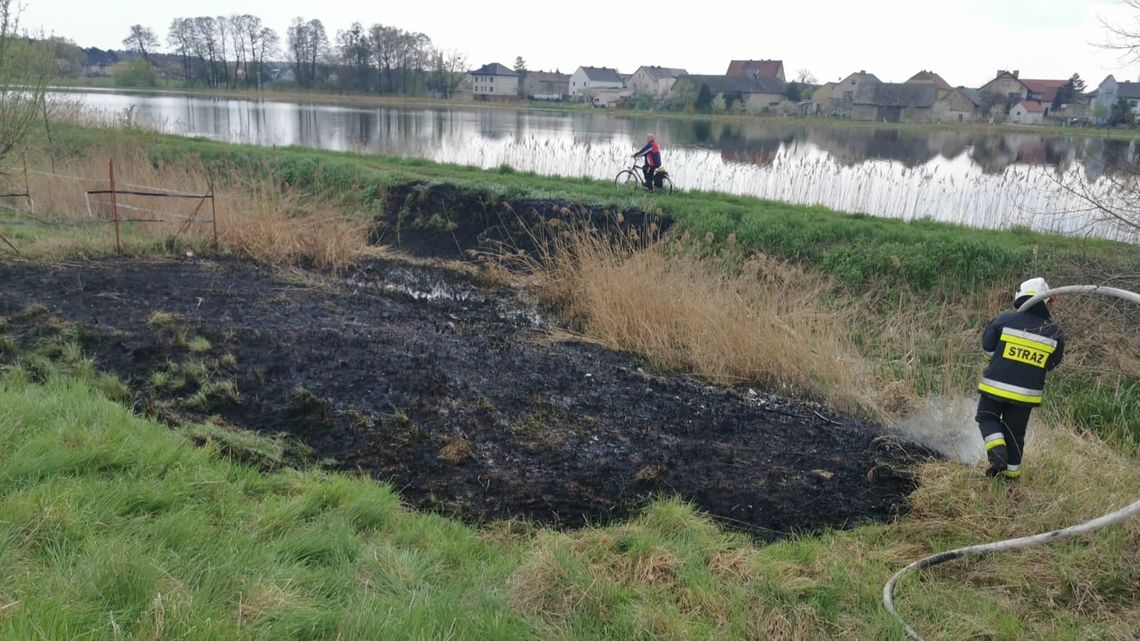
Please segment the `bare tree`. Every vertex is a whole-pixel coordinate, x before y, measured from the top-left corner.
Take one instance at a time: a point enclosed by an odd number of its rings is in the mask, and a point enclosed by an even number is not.
[[[221,70],[222,70],[222,82],[228,87],[232,87],[231,82],[231,75],[229,71],[229,58],[228,54],[231,43],[232,35],[230,27],[230,22],[224,17],[220,16],[215,18],[213,23],[216,30],[216,41],[218,44],[218,52]]]
[[[814,73],[806,68],[801,68],[796,73],[796,81],[800,84],[816,84],[818,80]]]
[[[397,30],[394,37],[394,63],[398,72],[398,82],[395,90],[405,94],[413,94],[418,92],[422,87],[420,83],[431,63],[433,50],[431,40],[427,35],[422,33]]]
[[[322,22],[317,19],[306,21],[299,17],[294,19],[287,33],[289,58],[293,67],[298,85],[306,89],[311,88],[316,84],[318,76],[319,66],[327,57],[328,48],[328,38]]]
[[[245,27],[246,15],[231,15],[228,19],[230,36],[233,44],[234,60],[234,69],[232,86],[236,87],[241,77],[248,73],[248,52],[247,31]]]
[[[248,57],[245,64],[245,79],[247,87],[252,86],[257,89],[261,89],[263,72],[259,53],[262,43],[263,32],[265,28],[262,21],[259,17],[250,14],[240,15],[240,24],[244,34],[244,40],[249,49]]]
[[[371,44],[368,38],[368,34],[360,23],[356,22],[347,30],[337,32],[337,55],[340,63],[346,67],[350,74],[345,80],[344,86],[352,91],[365,92],[369,89],[369,82],[372,74],[371,65]]]
[[[1100,46],[1104,49],[1118,52],[1122,59],[1130,63],[1140,63],[1140,0],[1122,0],[1122,4],[1131,9],[1135,12],[1131,21],[1124,24],[1113,24],[1102,17],[1101,21],[1107,33],[1104,41]]]
[[[147,63],[151,62],[149,55],[159,47],[159,40],[153,30],[138,24],[130,26],[130,33],[122,42],[123,46],[129,50],[139,54]]]
[[[1105,173],[1095,184],[1076,178],[1054,178],[1061,188],[1077,198],[1082,205],[1076,211],[1060,213],[1081,215],[1089,224],[1114,229],[1122,237],[1136,242],[1140,241],[1140,159],[1126,147],[1122,149],[1105,150],[1103,159]],[[1132,10],[1131,20],[1122,24],[1115,24],[1102,20],[1106,31],[1106,39],[1101,48],[1119,52],[1122,58],[1132,64],[1140,64],[1140,0],[1123,0],[1123,4]],[[1110,118],[1110,122],[1123,121],[1126,125],[1132,116],[1130,104],[1118,102],[1112,109],[1127,118]],[[1074,74],[1073,84],[1080,78]]]
[[[194,53],[193,40],[194,25],[192,20],[184,18],[173,18],[167,32],[167,42],[172,51],[180,57],[182,64],[182,72],[184,81],[189,82],[193,81],[193,73],[192,62]]]
[[[394,71],[396,63],[397,41],[399,34],[399,29],[378,24],[374,24],[369,31],[369,41],[372,47],[372,54],[373,60],[376,64],[377,74],[377,91],[382,93],[386,91],[391,92],[395,90],[394,83]]]
[[[19,35],[19,9],[14,0],[0,0],[0,164],[9,155],[23,146],[31,130],[44,110],[46,89],[54,65],[51,42],[45,40],[33,41]]]
[[[218,32],[215,18],[206,16],[193,17],[194,31],[194,43],[198,57],[202,59],[207,85],[214,88],[219,85],[222,75],[219,69],[219,49],[220,51]]]
[[[268,27],[264,27],[259,31],[258,38],[258,56],[257,69],[259,80],[259,88],[264,87],[265,67],[265,63],[268,56],[278,56],[280,52],[280,38],[276,31]]]
[[[449,99],[453,97],[461,86],[467,70],[467,63],[466,56],[457,51],[447,52],[440,50],[432,50],[432,66],[430,78],[428,82],[428,89],[441,98]]]

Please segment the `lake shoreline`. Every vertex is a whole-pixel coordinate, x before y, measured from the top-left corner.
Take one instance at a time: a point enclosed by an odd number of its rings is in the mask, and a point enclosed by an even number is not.
[[[664,165],[678,189],[717,192],[905,220],[925,217],[983,228],[1025,227],[1050,232],[1132,239],[1132,233],[1085,213],[1076,192],[1066,190],[1060,181],[1113,195],[1113,175],[1124,175],[1136,162],[1135,141],[1092,138],[905,130],[866,127],[845,129],[793,121],[707,122],[676,120],[646,121],[615,112],[481,110],[461,108],[440,109],[401,99],[398,106],[374,110],[291,101],[226,101],[179,93],[107,91],[73,93],[75,104],[89,108],[89,123],[149,128],[166,133],[270,147],[297,146],[368,154],[403,155],[494,170],[504,168],[573,180],[584,177],[607,182],[636,162],[630,158],[646,130],[655,131],[664,146]]]
[[[1122,140],[1140,139],[1140,129],[1113,129],[1089,127],[1075,127],[974,123],[889,123],[857,121],[846,119],[800,116],[730,114],[710,114],[637,110],[617,108],[593,108],[581,103],[562,103],[528,100],[515,103],[487,102],[459,99],[452,100],[423,97],[389,96],[294,90],[285,91],[269,90],[186,88],[124,88],[94,84],[77,84],[71,85],[53,85],[49,90],[63,92],[81,92],[94,91],[125,94],[187,96],[270,102],[299,103],[366,108],[370,107],[419,108],[438,110],[453,110],[577,113],[604,113],[619,118],[672,120],[723,123],[819,126],[840,129],[887,129],[925,131],[947,131],[959,133],[1006,134],[1010,133]]]

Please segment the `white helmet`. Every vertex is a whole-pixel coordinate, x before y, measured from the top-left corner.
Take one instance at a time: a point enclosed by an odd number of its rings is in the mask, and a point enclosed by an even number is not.
[[[1031,297],[1043,292],[1048,291],[1050,288],[1044,278],[1036,277],[1023,282],[1020,286],[1014,297],[1015,301],[1024,297]]]

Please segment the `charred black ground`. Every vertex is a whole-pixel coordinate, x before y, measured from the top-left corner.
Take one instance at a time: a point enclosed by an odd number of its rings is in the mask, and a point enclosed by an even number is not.
[[[417,255],[448,259],[468,259],[470,250],[501,255],[518,251],[533,254],[541,245],[547,249],[558,227],[590,228],[611,236],[628,240],[632,233],[641,238],[661,236],[673,225],[672,219],[664,215],[631,208],[609,208],[556,200],[489,195],[485,192],[451,185],[414,182],[395,187],[386,194],[384,208],[376,218],[371,234],[372,243],[389,245]]]
[[[284,432],[306,443],[319,456],[393,484],[410,504],[475,520],[522,517],[563,527],[629,517],[654,493],[678,493],[727,524],[766,538],[793,531],[845,526],[892,516],[915,486],[905,467],[926,452],[880,439],[881,429],[813,405],[769,394],[716,388],[680,375],[655,371],[643,360],[583,342],[550,342],[541,313],[511,290],[491,288],[453,270],[382,260],[368,261],[342,277],[280,271],[236,260],[157,260],[118,259],[60,264],[0,263],[0,315],[9,317],[8,332],[31,338],[52,316],[80,328],[84,349],[128,383],[140,408],[167,407],[188,418],[222,417],[226,423],[269,434]],[[238,396],[193,377],[181,387],[168,381],[183,363],[198,363],[213,380],[234,381]],[[28,316],[24,310],[38,302],[47,312]]]

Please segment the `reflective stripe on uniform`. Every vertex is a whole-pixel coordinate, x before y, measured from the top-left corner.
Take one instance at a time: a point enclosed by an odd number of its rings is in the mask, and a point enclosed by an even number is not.
[[[1058,343],[1054,339],[1024,331],[1010,328],[1003,328],[1001,339],[1006,342],[1041,350],[1051,354],[1055,351]]]
[[[996,433],[989,434],[984,437],[985,449],[987,452],[992,449],[999,446],[1005,446],[1006,442],[1004,439],[1004,435],[1000,432],[994,432]]]
[[[1035,390],[1005,383],[984,377],[978,387],[980,391],[988,393],[1001,398],[1032,404],[1040,404],[1042,400],[1043,390]]]
[[[1012,465],[1005,470],[1002,471],[1003,477],[1011,479],[1015,479],[1019,477],[1021,473],[1021,471],[1017,469],[1011,469]]]

